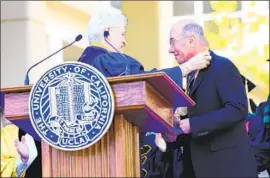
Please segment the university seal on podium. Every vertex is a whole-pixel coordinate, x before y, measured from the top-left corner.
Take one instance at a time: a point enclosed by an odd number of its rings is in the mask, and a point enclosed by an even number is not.
[[[41,138],[50,145],[58,149],[69,151],[79,150],[90,146],[97,142],[107,131],[112,123],[114,112],[114,103],[113,94],[109,84],[104,76],[99,71],[92,67],[83,63],[77,62],[66,62],[57,66],[56,66],[45,73],[33,87],[30,94],[29,103],[29,115],[33,127]]]

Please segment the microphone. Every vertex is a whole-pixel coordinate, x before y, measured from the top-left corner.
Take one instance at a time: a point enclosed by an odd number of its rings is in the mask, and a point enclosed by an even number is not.
[[[126,67],[124,72],[119,75],[120,76],[125,75],[123,74],[129,75],[130,73],[130,67],[129,67],[127,62],[127,58],[114,47],[107,39],[107,38],[109,34],[108,30],[107,32],[106,30],[104,33],[104,38],[107,43],[119,54],[125,59]]]
[[[63,47],[57,51],[45,58],[33,65],[28,69],[25,77],[24,84],[25,85],[29,85],[29,74],[30,70],[37,66],[38,65],[54,55],[68,47],[72,45],[76,42],[80,41],[82,39],[82,35],[78,34],[80,35],[76,36],[75,40],[71,43]]]

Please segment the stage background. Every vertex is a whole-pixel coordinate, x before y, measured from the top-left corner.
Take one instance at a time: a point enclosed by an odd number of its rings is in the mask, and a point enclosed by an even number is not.
[[[76,61],[88,45],[86,31],[88,22],[92,13],[96,8],[106,6],[113,6],[124,11],[128,19],[127,36],[127,45],[125,52],[139,60],[144,65],[147,70],[155,67],[160,69],[170,67],[177,65],[172,55],[168,54],[169,46],[169,31],[172,25],[180,19],[189,18],[197,20],[204,28],[206,36],[209,41],[211,49],[217,53],[231,59],[237,66],[242,74],[257,86],[247,95],[258,105],[261,102],[266,100],[269,93],[269,62],[265,62],[269,57],[269,1],[263,1],[184,1],[75,1],[1,1],[1,87],[6,87],[18,85],[23,85],[25,75],[28,68],[34,64],[65,45],[73,41],[78,34],[82,34],[84,38],[79,42],[59,53],[30,71],[30,84],[35,83],[45,71],[58,64],[64,61]],[[142,160],[146,161],[148,152],[152,149],[151,145],[145,144],[142,150],[141,156]],[[40,170],[40,164],[37,159],[35,170]],[[32,172],[36,175],[41,173]]]

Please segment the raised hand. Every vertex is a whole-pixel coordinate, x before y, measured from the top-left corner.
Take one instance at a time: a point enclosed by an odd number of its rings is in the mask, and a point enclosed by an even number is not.
[[[198,54],[190,59],[186,62],[180,65],[181,71],[182,69],[183,76],[185,76],[189,74],[190,72],[206,68],[209,65],[212,58],[210,55],[209,51],[205,51],[205,52],[198,53]]]
[[[191,133],[190,122],[188,118],[186,119],[184,119],[180,121],[179,126],[185,134],[187,134]]]
[[[159,133],[156,133],[155,142],[156,146],[163,152],[165,152],[167,148],[167,144],[166,143],[162,137],[163,136]]]
[[[161,134],[163,139],[167,142],[172,142],[176,141],[177,135],[171,130],[166,131],[168,132],[162,133]]]
[[[207,52],[202,52],[198,54],[189,60],[187,63],[189,63],[189,67],[190,67],[192,71],[197,70],[203,69],[207,67],[210,63],[212,57],[210,56],[209,51],[205,51]]]
[[[29,149],[26,143],[25,136],[22,136],[21,143],[19,140],[15,140],[15,146],[17,150],[21,157],[22,162],[27,163],[29,158]]]

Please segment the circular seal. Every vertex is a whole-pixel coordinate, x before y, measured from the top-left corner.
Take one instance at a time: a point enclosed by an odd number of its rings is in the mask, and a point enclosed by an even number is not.
[[[34,129],[42,139],[50,145],[58,149],[69,151],[80,150],[95,144],[108,130],[112,122],[114,114],[114,103],[113,94],[109,84],[106,79],[98,70],[91,66],[80,62],[66,62],[54,67],[45,73],[32,88],[29,100],[29,116]]]

